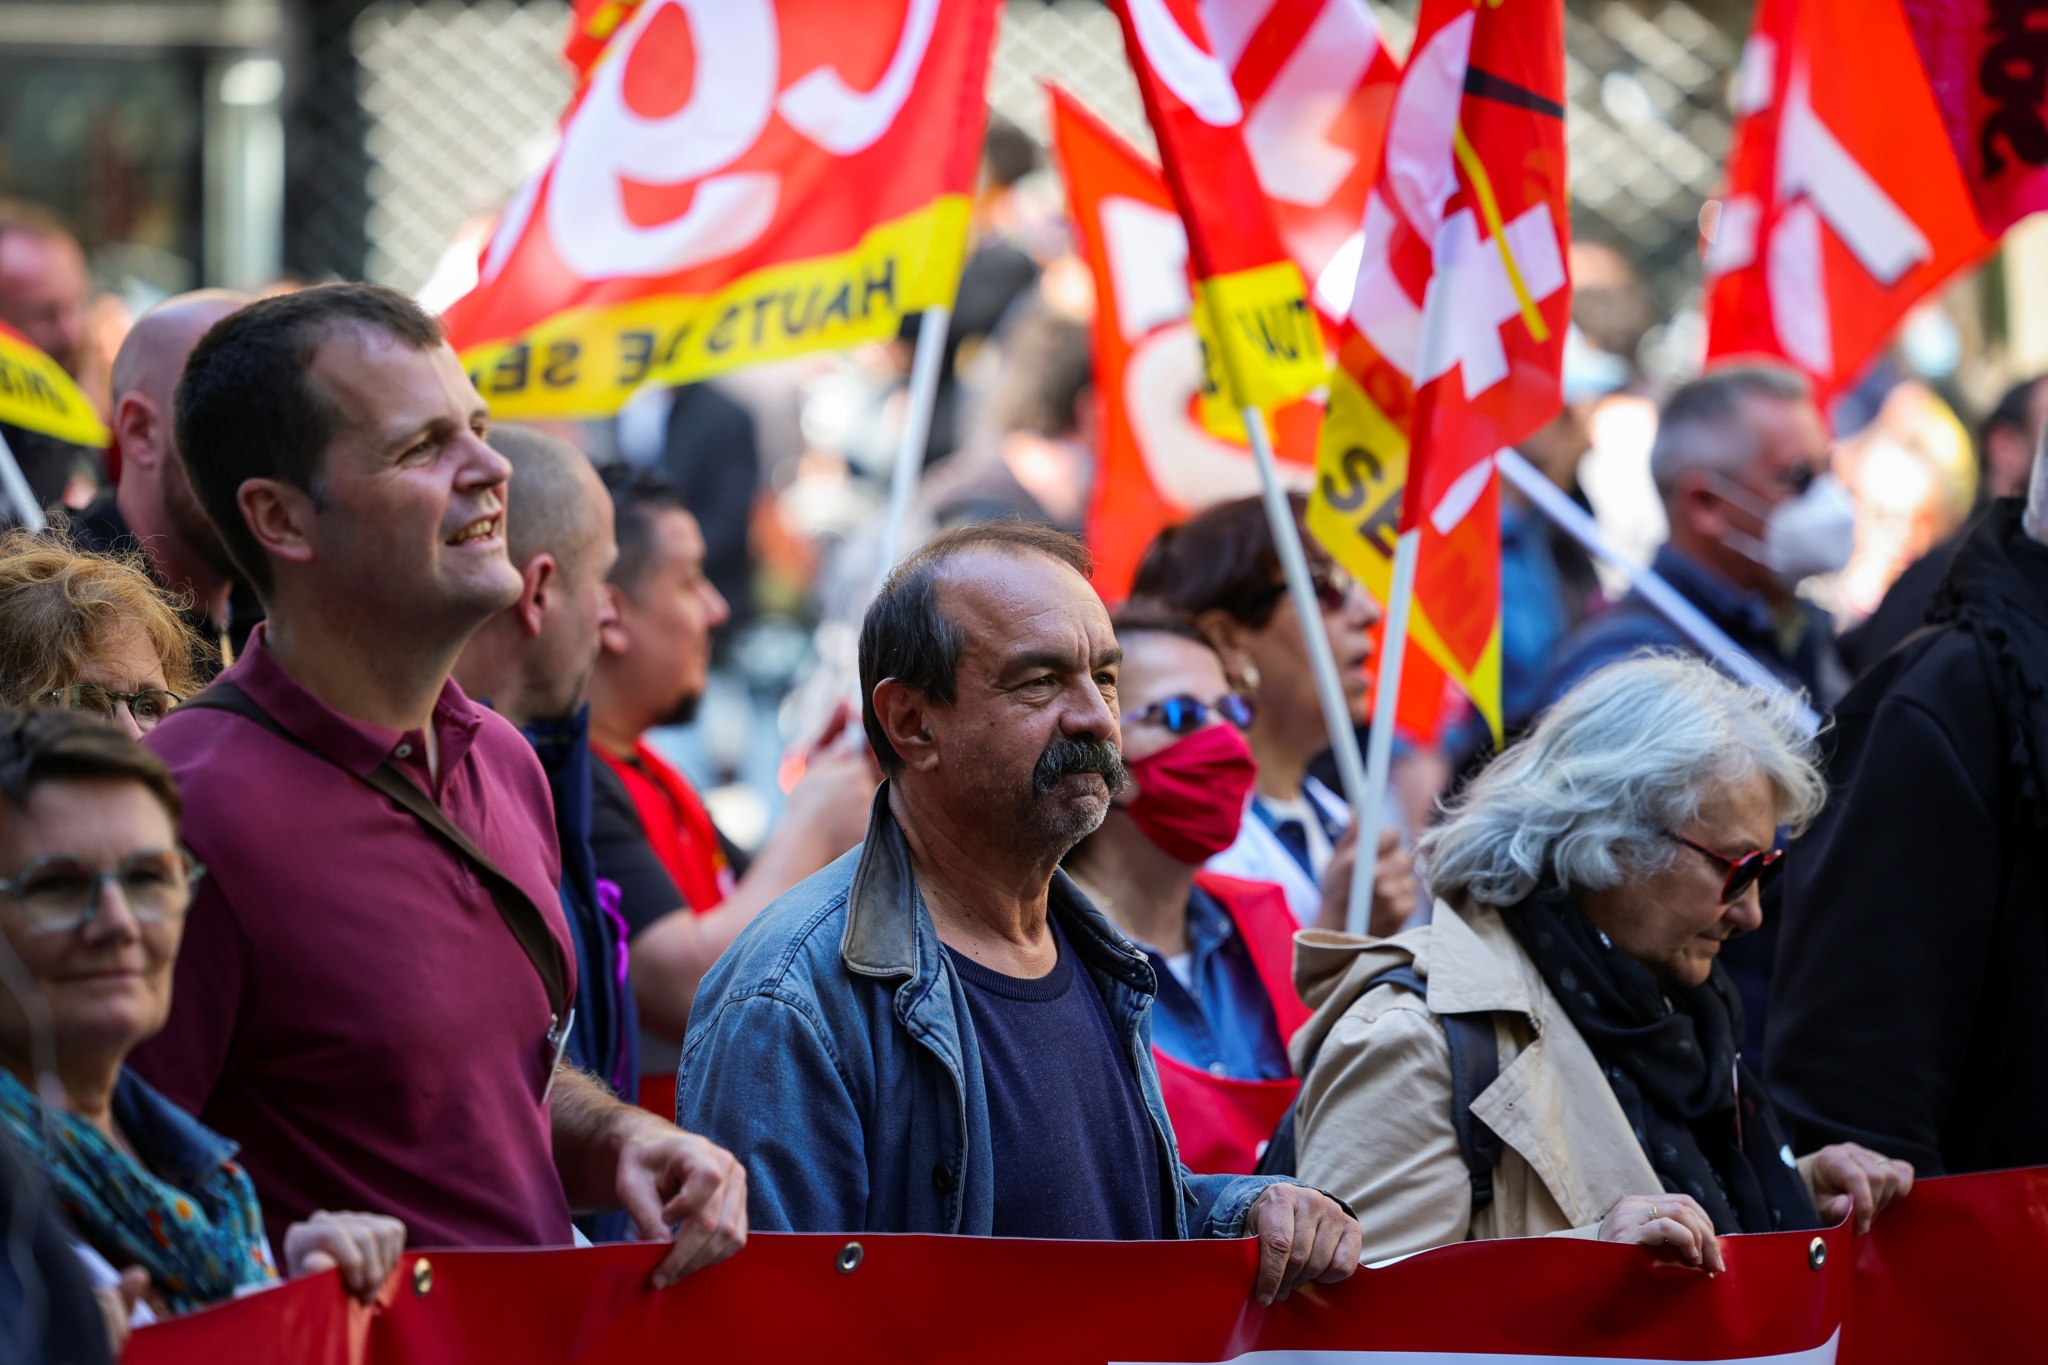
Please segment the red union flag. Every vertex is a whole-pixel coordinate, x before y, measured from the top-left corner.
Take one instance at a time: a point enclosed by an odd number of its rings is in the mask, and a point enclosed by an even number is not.
[[[1499,734],[1500,681],[1498,480],[1491,457],[1537,429],[1559,410],[1563,341],[1570,313],[1564,242],[1568,230],[1561,0],[1513,0],[1475,7],[1466,0],[1426,0],[1390,120],[1379,182],[1367,197],[1359,275],[1340,340],[1309,522],[1321,540],[1385,601],[1397,534],[1412,528],[1420,534],[1420,554],[1410,627],[1415,643],[1455,680]]]
[[[2048,27],[2038,0],[1901,0],[1956,155],[1985,230],[1996,235],[2028,213],[2048,209]]]
[[[1344,315],[1355,278],[1364,203],[1378,173],[1387,117],[1399,77],[1399,65],[1385,50],[1373,11],[1365,0],[1199,0],[1200,16],[1244,108],[1243,138],[1282,244],[1313,287],[1312,302],[1330,319]]]
[[[1806,373],[1824,394],[1852,382],[1910,306],[1989,249],[1899,0],[1762,0],[1735,79],[1737,124],[1726,189],[1705,241],[1709,358],[1759,353],[1778,357]]]
[[[1231,77],[1208,40],[1194,0],[1110,0],[1123,25],[1125,44],[1160,152],[1167,183],[1187,229],[1189,257],[1195,280],[1196,321],[1205,356],[1205,422],[1214,430],[1231,430],[1230,410],[1253,406],[1269,410],[1305,396],[1324,382],[1327,372],[1320,329],[1309,306],[1301,272],[1282,246],[1244,139],[1245,110]]]
[[[902,0],[849,8],[837,0],[648,0],[615,8],[622,19],[591,65],[563,122],[560,150],[508,206],[482,258],[479,286],[448,309],[444,323],[479,389],[500,417],[596,415],[614,410],[642,384],[674,384],[759,362],[891,336],[904,313],[951,303],[958,278],[985,110],[983,88],[996,16],[994,0]]]
[[[1069,96],[1052,88],[1054,148],[1067,184],[1070,211],[1094,280],[1097,303],[1093,341],[1096,387],[1103,406],[1102,450],[1088,516],[1087,539],[1096,560],[1095,586],[1111,602],[1125,596],[1142,555],[1159,531],[1211,503],[1255,494],[1260,484],[1248,450],[1205,431],[1193,411],[1203,383],[1200,346],[1193,327],[1187,234],[1158,168]],[[1308,486],[1319,416],[1313,404],[1295,403],[1276,413],[1275,451],[1298,487]]]

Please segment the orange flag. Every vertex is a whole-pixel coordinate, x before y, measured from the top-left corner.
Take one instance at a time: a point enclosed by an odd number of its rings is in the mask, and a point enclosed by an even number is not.
[[[1468,0],[1426,0],[1388,128],[1386,155],[1364,214],[1360,273],[1342,333],[1310,512],[1311,526],[1332,552],[1387,600],[1397,535],[1413,529],[1421,540],[1410,627],[1412,639],[1463,689],[1500,734],[1500,597],[1498,483],[1492,456],[1540,427],[1561,408],[1562,347],[1569,316],[1562,0],[1512,0],[1474,7]]]
[[[1186,231],[1158,168],[1064,92],[1050,88],[1054,151],[1066,181],[1069,209],[1095,282],[1094,366],[1103,419],[1101,449],[1087,522],[1087,539],[1096,560],[1095,586],[1113,603],[1127,594],[1141,556],[1160,531],[1212,503],[1256,494],[1260,485],[1248,449],[1203,430],[1194,411],[1203,381],[1200,348],[1190,316],[1192,299]],[[1313,404],[1295,402],[1277,413],[1276,454],[1299,488],[1309,485],[1320,413]]]
[[[614,411],[642,385],[686,382],[742,366],[894,336],[905,313],[952,303],[962,262],[986,106],[983,93],[996,17],[995,0],[908,0],[898,7],[848,7],[839,0],[642,0],[637,5],[581,6],[570,42],[613,20],[564,119],[556,157],[507,207],[481,261],[479,286],[449,307],[443,321],[479,389],[500,417],[590,416]]]
[[[1187,229],[1189,258],[1194,273],[1195,317],[1205,360],[1204,421],[1213,431],[1228,432],[1238,425],[1237,411],[1252,405],[1269,411],[1311,393],[1325,381],[1327,369],[1320,329],[1309,306],[1302,273],[1281,244],[1244,139],[1244,108],[1232,80],[1206,34],[1194,0],[1109,0],[1123,24],[1126,49],[1157,141],[1168,186]]]
[[[1709,358],[1758,353],[1778,357],[1804,372],[1824,395],[1852,384],[1910,306],[1991,249],[1899,0],[1762,0],[1735,79],[1736,129],[1725,194],[1703,219]]]

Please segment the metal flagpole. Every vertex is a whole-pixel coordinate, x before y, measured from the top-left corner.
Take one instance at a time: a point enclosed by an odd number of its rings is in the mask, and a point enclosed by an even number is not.
[[[1503,449],[1495,458],[1502,475],[1585,549],[1621,569],[1646,600],[1722,668],[1740,680],[1772,694],[1792,695],[1792,690],[1744,650],[1656,572],[1622,553],[1583,509],[1515,450]],[[1798,720],[1810,739],[1822,724],[1820,715],[1801,700]]]
[[[1243,418],[1260,478],[1264,506],[1303,637],[1341,780],[1350,796],[1359,842],[1358,861],[1351,883],[1346,922],[1351,932],[1363,934],[1369,921],[1372,885],[1371,871],[1377,848],[1377,800],[1367,804],[1361,795],[1375,790],[1361,757],[1350,712],[1310,575],[1296,520],[1280,478],[1263,413],[1255,406],[1244,407]]]
[[[923,466],[950,319],[950,306],[933,306],[922,313],[914,355],[905,421],[891,482],[890,497],[879,550],[874,590],[878,591],[897,562],[909,509]]]
[[[4,436],[0,434],[0,489],[15,509],[23,526],[32,533],[40,533],[46,528],[47,520]]]

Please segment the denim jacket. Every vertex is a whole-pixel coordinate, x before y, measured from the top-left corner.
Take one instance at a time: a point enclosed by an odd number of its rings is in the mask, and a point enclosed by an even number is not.
[[[889,809],[889,785],[878,791],[865,844],[784,894],[744,931],[707,975],[696,997],[678,1074],[677,1123],[731,1150],[747,1168],[750,1225],[763,1230],[991,1234],[996,1176],[981,1059],[966,998],[916,883],[906,842]],[[1151,964],[1061,873],[1055,873],[1048,901],[1120,1029],[1153,1121],[1171,1237],[1241,1236],[1246,1212],[1274,1177],[1192,1174],[1181,1164],[1152,1059],[1150,1013],[1156,988]]]

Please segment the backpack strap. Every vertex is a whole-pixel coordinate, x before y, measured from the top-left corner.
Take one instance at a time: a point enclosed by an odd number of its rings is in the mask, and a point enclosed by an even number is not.
[[[386,761],[361,779],[415,818],[454,849],[470,865],[489,892],[501,917],[540,978],[553,1016],[550,1038],[558,1047],[567,1040],[565,1022],[570,1016],[566,965],[561,946],[550,931],[544,913],[515,881],[500,869],[419,787]],[[219,678],[179,707],[223,710],[248,720],[326,761],[333,762],[282,726],[263,706],[232,682]]]
[[[1470,1104],[1497,1079],[1499,1072],[1498,1042],[1491,1012],[1481,1012],[1441,1015],[1450,1052],[1452,1089],[1451,1120],[1461,1154],[1468,1168],[1474,1214],[1490,1205],[1493,1199],[1493,1173],[1503,1156],[1503,1144],[1491,1128],[1470,1111]],[[1262,1175],[1298,1175],[1298,1098],[1281,1118],[1255,1173]],[[1426,983],[1411,965],[1402,965],[1380,973],[1364,985],[1365,993],[1385,984],[1402,987],[1427,998]],[[1321,1041],[1303,1060],[1302,1073],[1305,1077],[1312,1069],[1321,1047]]]

